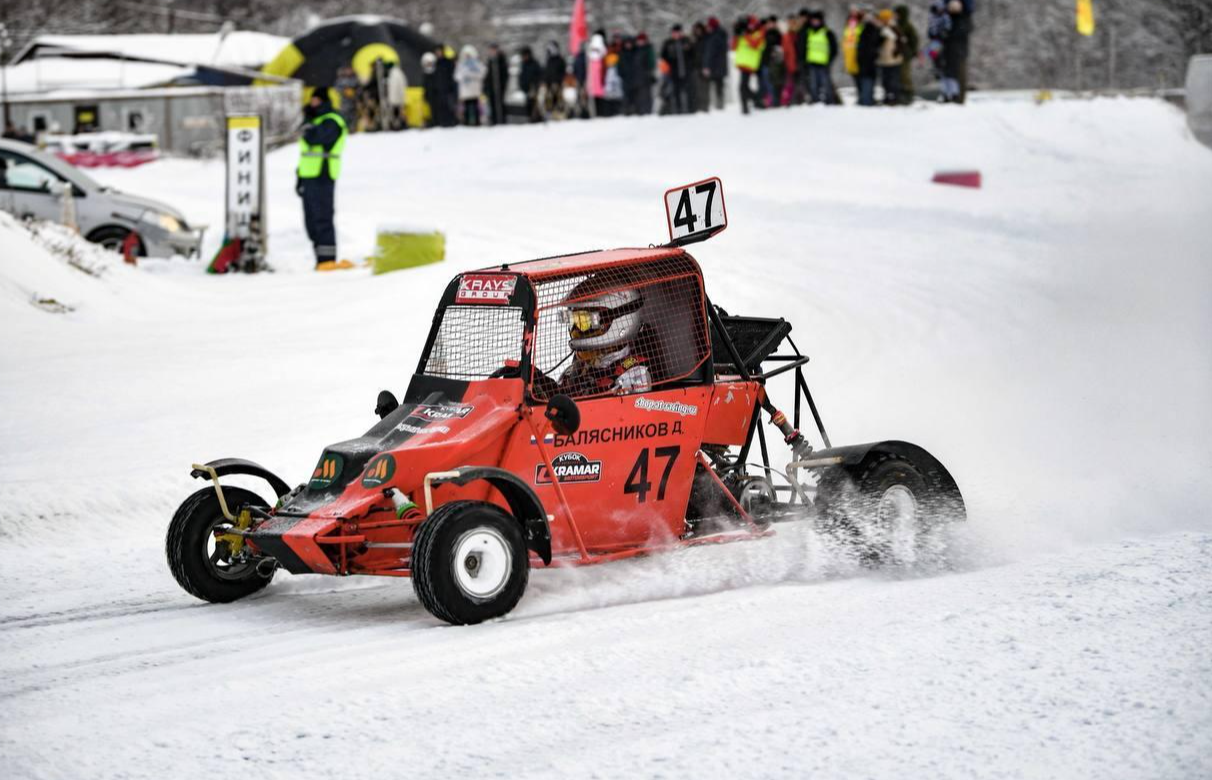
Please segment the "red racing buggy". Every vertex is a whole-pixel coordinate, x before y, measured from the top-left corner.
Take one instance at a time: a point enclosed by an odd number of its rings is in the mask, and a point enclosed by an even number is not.
[[[674,243],[660,247],[598,251],[494,266],[456,276],[443,293],[417,368],[401,401],[384,390],[375,411],[381,419],[362,436],[326,447],[308,482],[294,487],[250,460],[226,459],[195,465],[192,474],[214,483],[187,498],[170,522],[167,538],[169,568],[185,591],[210,602],[230,602],[265,588],[275,572],[411,577],[419,601],[436,617],[458,625],[506,615],[524,595],[530,567],[594,564],[693,545],[769,536],[776,521],[809,521],[852,542],[871,563],[908,563],[942,522],[964,518],[964,504],[955,482],[942,464],[920,447],[899,441],[832,447],[804,377],[805,358],[795,346],[785,319],[731,316],[708,299],[699,265],[682,245],[723,229],[723,199],[703,201],[704,182],[667,193]],[[771,403],[766,383],[779,374],[794,379],[794,405],[790,418]],[[220,484],[231,473],[262,477],[278,496],[272,504],[250,490]],[[771,466],[765,427],[769,423],[792,452],[784,472]],[[824,448],[814,450],[799,429],[803,411],[811,415]],[[761,464],[749,463],[756,442]]]

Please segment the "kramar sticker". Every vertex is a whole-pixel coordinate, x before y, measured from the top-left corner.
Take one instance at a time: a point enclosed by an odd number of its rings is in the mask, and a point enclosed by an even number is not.
[[[435,405],[419,404],[406,416],[420,419],[444,421],[459,418],[466,418],[474,409],[474,405],[465,405],[449,404]]]
[[[598,482],[601,476],[602,462],[598,460],[590,460],[578,452],[565,452],[555,457],[552,462],[552,467],[558,480],[561,484]],[[535,482],[540,485],[553,484],[547,465],[540,463],[536,468]]]

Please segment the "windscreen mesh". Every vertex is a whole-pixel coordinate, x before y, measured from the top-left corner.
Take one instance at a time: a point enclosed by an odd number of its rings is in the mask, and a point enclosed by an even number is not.
[[[424,373],[431,376],[462,380],[485,379],[508,363],[515,364],[521,360],[524,330],[522,311],[519,307],[492,305],[450,305],[444,310],[441,322],[424,368]]]
[[[697,371],[708,357],[709,349],[701,278],[694,262],[683,255],[633,265],[546,279],[536,284],[538,315],[534,341],[532,395],[541,400],[560,392],[582,398],[629,391],[617,381],[623,372],[634,365],[645,366],[653,388],[686,379]],[[634,299],[640,324],[625,340],[610,342],[598,349],[575,352],[570,344],[572,331],[562,312],[571,308],[589,308],[623,290],[637,293],[613,297]]]

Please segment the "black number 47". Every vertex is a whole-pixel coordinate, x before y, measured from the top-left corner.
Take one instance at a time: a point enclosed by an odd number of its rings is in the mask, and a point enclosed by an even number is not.
[[[648,493],[653,489],[648,477],[649,457],[649,448],[641,449],[639,456],[630,473],[624,486],[624,494],[636,493],[638,503],[646,502]],[[664,500],[669,477],[680,452],[680,446],[657,447],[653,452],[657,459],[666,459],[662,472],[657,490],[656,501]]]
[[[685,227],[690,234],[696,232],[695,225],[700,219],[694,212],[690,196],[690,187],[681,190],[681,196],[675,212],[673,223],[675,227]],[[717,186],[716,181],[709,181],[698,185],[694,189],[696,194],[707,193],[706,210],[703,229],[710,229],[712,225],[712,205]]]

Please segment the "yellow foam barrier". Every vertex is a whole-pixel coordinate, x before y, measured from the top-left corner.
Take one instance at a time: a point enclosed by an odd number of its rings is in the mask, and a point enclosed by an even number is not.
[[[443,261],[445,254],[445,236],[441,231],[425,232],[387,228],[378,230],[376,242],[376,252],[368,260],[374,274],[379,274],[416,267]]]

